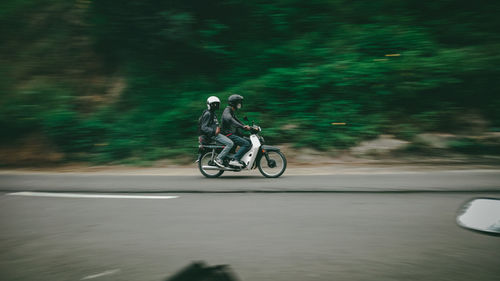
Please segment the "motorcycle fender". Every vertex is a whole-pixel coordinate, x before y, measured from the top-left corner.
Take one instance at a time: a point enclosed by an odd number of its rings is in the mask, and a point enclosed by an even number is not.
[[[198,153],[197,160],[194,162],[197,163],[201,160],[201,158],[206,150],[206,148],[204,148],[201,144],[198,148]]]
[[[262,145],[259,150],[258,153],[256,160],[253,165],[252,169],[256,168],[257,163],[260,162],[261,158],[263,157],[265,152],[270,151],[279,151],[281,150],[277,147],[266,145]]]
[[[262,145],[261,148],[261,150],[268,151],[280,151],[280,148],[272,146],[266,145]]]

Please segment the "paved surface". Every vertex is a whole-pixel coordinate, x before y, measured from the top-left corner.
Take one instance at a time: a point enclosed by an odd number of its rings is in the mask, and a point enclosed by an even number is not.
[[[179,193],[192,192],[399,192],[458,191],[483,192],[500,191],[500,170],[489,169],[469,170],[442,170],[427,168],[413,171],[393,169],[370,170],[352,169],[358,173],[321,174],[317,175],[303,175],[296,173],[286,174],[276,179],[265,178],[255,171],[236,173],[225,173],[222,177],[215,179],[206,179],[193,169],[187,171],[193,175],[174,175],[142,174],[134,172],[106,173],[99,172],[93,173],[48,173],[4,172],[0,173],[0,191],[50,191],[95,192],[175,192]]]
[[[210,264],[230,264],[242,281],[326,281],[391,280],[496,281],[500,275],[500,238],[483,235],[462,229],[455,224],[456,211],[463,202],[473,196],[498,196],[498,194],[443,193],[377,194],[356,193],[252,194],[168,194],[180,196],[176,199],[156,200],[133,199],[45,198],[0,195],[0,280],[16,281],[65,280],[124,280],[161,281],[194,260],[203,260]],[[248,178],[238,181],[250,182]]]

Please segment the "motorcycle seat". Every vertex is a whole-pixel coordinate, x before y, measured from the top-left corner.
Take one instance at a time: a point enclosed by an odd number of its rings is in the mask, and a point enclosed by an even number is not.
[[[205,138],[199,137],[199,141],[200,147],[209,148],[220,148],[224,147],[224,145],[220,143],[215,141],[214,139],[206,140]]]

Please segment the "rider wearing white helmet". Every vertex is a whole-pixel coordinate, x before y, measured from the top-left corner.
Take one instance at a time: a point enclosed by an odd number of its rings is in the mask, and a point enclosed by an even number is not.
[[[214,161],[216,165],[220,167],[224,167],[223,160],[233,147],[233,142],[229,138],[222,134],[220,134],[220,128],[215,111],[219,109],[220,105],[220,101],[218,97],[214,96],[210,96],[207,100],[207,108],[203,113],[199,120],[199,130],[202,137],[209,140],[214,139],[225,146],[224,148]]]

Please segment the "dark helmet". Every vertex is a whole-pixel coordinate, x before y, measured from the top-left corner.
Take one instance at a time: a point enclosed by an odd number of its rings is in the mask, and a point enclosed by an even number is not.
[[[240,104],[241,104],[242,107],[243,99],[244,99],[241,95],[233,94],[228,99],[228,104],[233,107],[237,108],[237,105]]]

